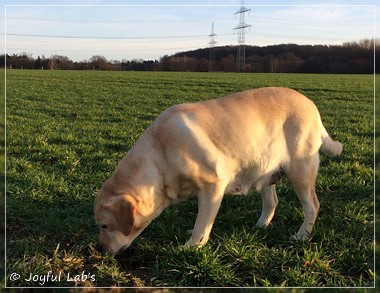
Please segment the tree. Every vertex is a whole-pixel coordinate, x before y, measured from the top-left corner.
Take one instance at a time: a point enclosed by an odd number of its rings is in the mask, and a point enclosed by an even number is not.
[[[95,55],[91,57],[89,61],[90,61],[91,66],[93,70],[107,70],[108,68],[108,63],[107,59],[103,56],[97,55]]]
[[[217,62],[216,67],[218,71],[231,72],[235,71],[236,65],[236,60],[235,55],[230,54],[222,59],[221,60],[220,62]]]
[[[34,59],[33,59],[31,54],[26,54],[28,53],[24,52],[19,55],[15,54],[14,54],[11,56],[8,55],[9,58],[7,58],[7,66],[9,66],[9,68],[20,69],[33,69],[34,67]]]
[[[42,63],[42,61],[39,55],[37,59],[35,62],[34,69],[41,69],[43,68]]]
[[[49,58],[48,65],[49,69],[62,70],[68,70],[73,68],[73,61],[68,58],[67,56],[58,55],[54,55]]]

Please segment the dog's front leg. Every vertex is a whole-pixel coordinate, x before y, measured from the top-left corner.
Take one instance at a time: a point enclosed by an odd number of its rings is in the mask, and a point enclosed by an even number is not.
[[[190,239],[185,245],[185,247],[198,246],[202,246],[207,243],[212,227],[220,206],[223,196],[223,191],[215,185],[212,185],[199,193],[198,199],[198,212],[194,228]]]

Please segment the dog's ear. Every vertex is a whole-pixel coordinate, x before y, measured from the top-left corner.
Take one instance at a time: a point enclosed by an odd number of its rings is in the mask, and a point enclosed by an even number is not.
[[[130,197],[126,196],[122,196],[121,195],[120,200],[117,201],[117,206],[114,206],[114,216],[119,230],[126,236],[128,236],[131,232],[134,224],[136,211],[135,205],[135,201],[131,200]]]

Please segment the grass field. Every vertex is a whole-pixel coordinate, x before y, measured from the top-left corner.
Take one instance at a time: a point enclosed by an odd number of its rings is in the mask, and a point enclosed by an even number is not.
[[[122,286],[175,286],[304,287],[374,287],[374,243],[373,76],[360,75],[241,74],[199,73],[21,71],[7,70],[7,216],[6,285],[11,287]],[[96,192],[138,137],[162,110],[172,105],[184,102],[204,100],[251,88],[264,86],[286,86],[298,90],[313,100],[319,107],[323,121],[331,136],[345,144],[342,156],[333,158],[323,155],[316,188],[321,208],[312,239],[307,242],[292,242],[288,239],[301,225],[303,218],[301,205],[286,179],[278,187],[279,205],[271,226],[266,229],[259,229],[254,226],[260,215],[261,201],[257,193],[244,197],[232,196],[225,197],[215,223],[209,243],[200,250],[193,249],[182,251],[178,247],[186,242],[189,236],[186,231],[192,228],[197,214],[197,201],[193,199],[169,208],[147,228],[128,250],[117,256],[99,254],[93,248],[98,232],[93,219],[93,204]],[[45,275],[50,275],[50,281],[42,280]]]

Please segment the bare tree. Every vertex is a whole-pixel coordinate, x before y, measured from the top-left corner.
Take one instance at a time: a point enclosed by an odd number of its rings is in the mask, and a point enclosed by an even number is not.
[[[91,65],[93,70],[107,70],[108,68],[108,63],[107,59],[103,56],[97,55],[95,55],[91,57],[89,61]]]

